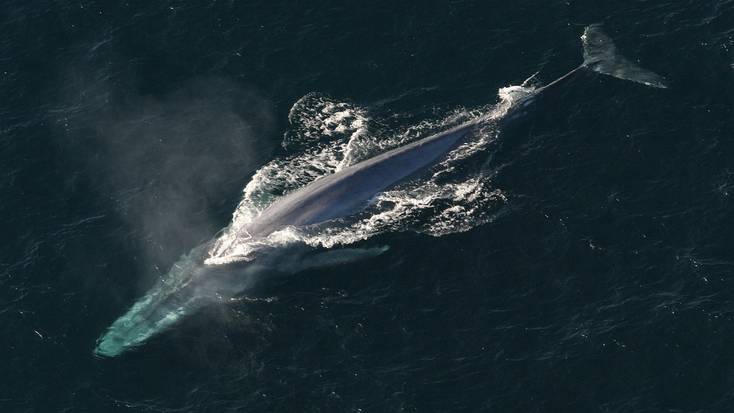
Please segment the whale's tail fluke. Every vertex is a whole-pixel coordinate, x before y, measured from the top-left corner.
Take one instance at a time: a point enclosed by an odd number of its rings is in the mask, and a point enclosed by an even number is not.
[[[630,61],[618,52],[611,38],[604,33],[600,24],[595,24],[587,26],[581,38],[583,43],[584,53],[584,62],[583,66],[600,73],[621,79],[640,83],[651,87],[662,88],[667,88],[663,77],[651,71],[645,69]]]

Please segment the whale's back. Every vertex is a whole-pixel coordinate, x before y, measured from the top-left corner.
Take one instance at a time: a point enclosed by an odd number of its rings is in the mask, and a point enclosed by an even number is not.
[[[462,142],[464,137],[475,127],[476,122],[470,122],[460,126],[384,153],[346,168],[334,174],[320,178],[302,188],[280,198],[263,211],[248,227],[249,235],[257,237],[266,236],[274,231],[289,226],[308,226],[352,215],[363,209],[374,196],[386,190],[412,175],[436,163]]]

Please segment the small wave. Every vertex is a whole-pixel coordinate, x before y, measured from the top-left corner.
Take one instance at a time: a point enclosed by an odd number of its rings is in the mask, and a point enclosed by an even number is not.
[[[329,141],[340,141],[346,144],[356,137],[366,132],[368,121],[367,109],[359,107],[348,102],[340,102],[317,93],[309,93],[298,100],[289,111],[288,119],[291,126],[284,136],[282,146],[287,150],[296,152],[300,151],[324,149]],[[346,154],[342,152],[334,155],[341,157]]]

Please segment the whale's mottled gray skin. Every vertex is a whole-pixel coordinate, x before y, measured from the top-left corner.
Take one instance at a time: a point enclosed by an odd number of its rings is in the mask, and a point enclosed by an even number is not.
[[[410,176],[434,164],[465,140],[465,137],[473,131],[478,122],[472,121],[457,127],[389,151],[341,170],[331,175],[320,178],[308,185],[281,198],[264,210],[246,229],[252,237],[262,237],[286,226],[306,226],[352,215],[358,212],[376,195],[386,190]]]

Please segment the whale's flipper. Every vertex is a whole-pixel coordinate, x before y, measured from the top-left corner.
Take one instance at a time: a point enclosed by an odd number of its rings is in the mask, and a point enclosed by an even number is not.
[[[380,246],[382,247],[364,248],[345,248],[321,252],[305,259],[301,260],[298,270],[322,268],[336,266],[378,256],[389,250],[389,246]]]
[[[621,79],[637,82],[651,87],[662,88],[667,88],[663,78],[659,75],[643,68],[630,61],[617,52],[616,48],[611,38],[604,33],[600,24],[595,24],[587,27],[581,37],[583,43],[584,53],[584,66],[585,66],[597,72]]]

